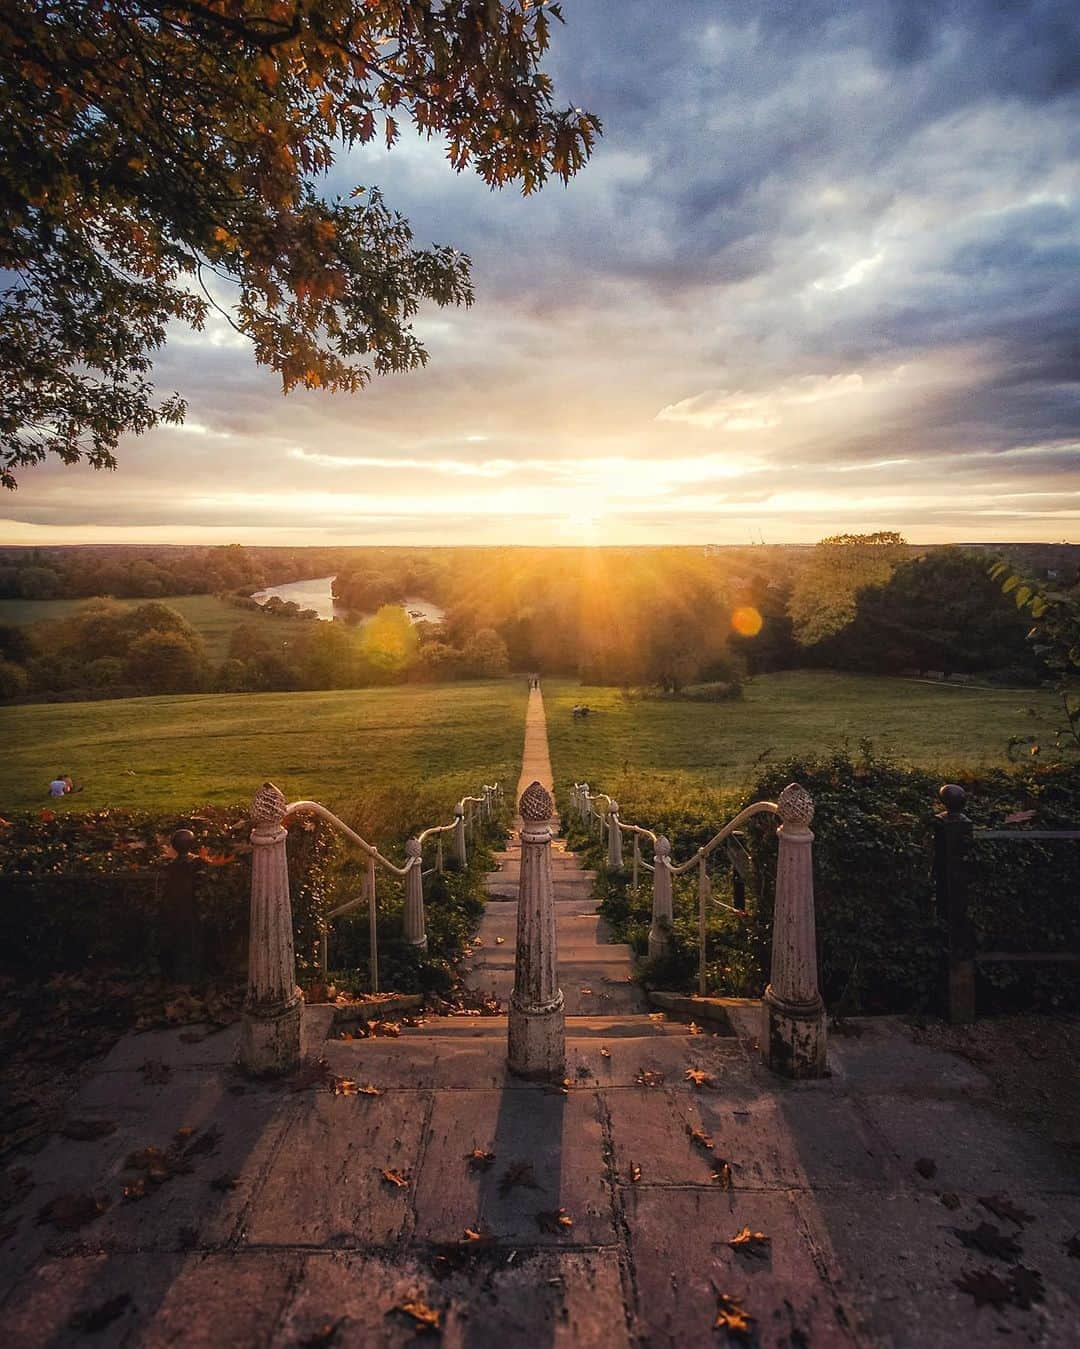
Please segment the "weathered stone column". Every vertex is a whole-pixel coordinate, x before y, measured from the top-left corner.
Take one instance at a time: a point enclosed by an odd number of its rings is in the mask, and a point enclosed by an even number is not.
[[[407,839],[405,846],[406,857],[412,862],[405,877],[405,897],[403,921],[403,934],[406,942],[425,950],[427,945],[424,910],[422,867],[422,846],[418,838]]]
[[[464,809],[464,804],[460,803],[454,808],[455,820],[453,847],[455,859],[463,870],[467,865],[467,854]]]
[[[281,792],[268,781],[256,792],[252,805],[253,828],[250,839],[253,845],[250,920],[248,989],[242,1019],[240,1057],[243,1068],[254,1076],[287,1073],[299,1064],[302,997],[295,978],[295,961],[286,846],[287,832],[283,825],[287,802]]]
[[[515,977],[508,1018],[508,1066],[513,1073],[528,1078],[562,1078],[565,1062],[564,997],[558,985],[556,925],[550,851],[552,832],[548,824],[554,814],[554,802],[540,782],[533,782],[520,797],[519,810],[522,821]]]
[[[611,800],[608,817],[608,841],[607,862],[609,869],[621,871],[623,866],[622,833],[618,815],[618,803]]]
[[[670,934],[673,920],[672,879],[667,863],[671,852],[671,843],[665,835],[659,835],[656,840],[654,854],[652,919],[648,939],[648,954],[651,959],[668,953],[670,946]]]
[[[763,1055],[770,1069],[792,1078],[818,1078],[826,1073],[826,1043],[825,1012],[818,985],[812,861],[813,836],[809,827],[813,814],[813,799],[797,784],[790,784],[782,791],[777,804],[782,823],[777,832],[778,850],[772,950],[771,979],[764,995]]]

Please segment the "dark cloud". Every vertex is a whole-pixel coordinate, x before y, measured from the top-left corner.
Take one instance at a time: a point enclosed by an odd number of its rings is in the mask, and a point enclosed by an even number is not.
[[[630,539],[695,530],[700,538],[764,520],[793,539],[850,523],[867,501],[879,525],[978,536],[978,520],[1012,519],[1018,531],[1062,533],[1080,518],[1069,484],[1080,436],[1080,7],[1072,0],[700,0],[662,6],[641,0],[563,0],[568,25],[555,28],[550,64],[559,97],[598,112],[606,132],[592,164],[566,188],[554,184],[529,201],[450,171],[441,144],[408,137],[391,155],[374,147],[341,158],[327,190],[377,183],[410,219],[419,243],[450,242],[472,255],[479,301],[470,312],[425,312],[418,324],[433,357],[425,372],[377,381],[356,400],[302,393],[282,402],[276,382],[226,330],[172,342],[157,365],[158,386],[186,393],[197,430],[160,433],[127,447],[119,479],[28,477],[14,514],[23,521],[109,523],[110,511],[132,524],[282,524],[297,513],[289,494],[311,494],[306,527],[326,535],[378,528],[389,538],[423,536],[401,503],[424,491],[450,503],[439,524],[440,537],[474,538],[485,513],[494,540],[504,505],[516,527],[549,538],[551,520],[572,507],[557,466],[578,465],[581,495]],[[612,464],[639,465],[665,501],[650,509],[628,503],[649,481]],[[804,493],[834,494],[834,509],[790,502],[793,479]],[[221,489],[230,481],[262,494],[257,508]],[[513,463],[514,474],[474,475],[490,459]],[[519,492],[558,491],[546,506],[511,498]]]

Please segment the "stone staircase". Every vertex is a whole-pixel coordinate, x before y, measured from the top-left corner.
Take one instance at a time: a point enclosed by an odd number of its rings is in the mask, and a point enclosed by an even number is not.
[[[583,869],[574,854],[558,839],[553,842],[551,854],[556,914],[560,981],[568,1018],[616,1017],[648,1010],[640,989],[633,981],[633,959],[629,946],[612,942],[608,925],[599,914],[592,892],[596,873]],[[494,995],[505,1005],[513,988],[520,852],[516,831],[508,849],[497,855],[498,869],[487,876],[488,904],[480,925],[473,955],[464,966],[467,986],[477,992]],[[568,1020],[567,1037],[576,1033]]]

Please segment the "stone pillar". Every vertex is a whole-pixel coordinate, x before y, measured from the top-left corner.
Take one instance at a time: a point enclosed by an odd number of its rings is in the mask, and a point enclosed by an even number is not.
[[[777,832],[778,851],[773,928],[771,979],[764,995],[763,1055],[768,1066],[781,1075],[794,1078],[816,1078],[826,1074],[826,1044],[825,1011],[818,987],[812,860],[813,835],[809,827],[813,814],[813,800],[801,786],[791,783],[781,794],[777,804],[782,823]]]
[[[454,808],[455,820],[453,847],[454,855],[459,865],[463,870],[467,865],[467,854],[464,809],[464,804],[460,803]]]
[[[554,814],[554,802],[542,784],[533,781],[520,798],[519,811],[522,821],[515,978],[508,1016],[508,1064],[511,1071],[521,1077],[562,1079],[565,1063],[564,997],[558,985],[556,927],[550,849],[552,834],[549,823]]]
[[[242,1019],[240,1056],[243,1069],[252,1075],[270,1075],[290,1072],[300,1062],[300,1032],[302,997],[295,979],[295,961],[286,846],[287,832],[283,825],[287,803],[281,792],[272,783],[264,783],[252,801],[252,866],[248,989]]]
[[[427,946],[424,911],[422,868],[422,844],[414,837],[407,840],[405,846],[406,857],[411,862],[405,878],[405,897],[403,923],[403,934],[406,942],[425,950]]]
[[[609,869],[619,871],[623,869],[622,833],[618,815],[618,803],[611,800],[608,817],[608,841],[607,862]]]
[[[648,937],[648,954],[650,958],[667,954],[670,947],[670,933],[673,919],[672,886],[671,873],[667,864],[671,851],[671,843],[665,835],[659,835],[656,840],[654,853],[652,921]]]

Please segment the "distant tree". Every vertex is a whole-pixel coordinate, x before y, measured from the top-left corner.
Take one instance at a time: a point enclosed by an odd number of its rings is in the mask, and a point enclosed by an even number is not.
[[[381,140],[392,148],[406,119],[425,135],[445,136],[453,168],[473,167],[491,187],[518,182],[527,194],[553,175],[566,182],[588,158],[600,125],[580,109],[554,110],[551,79],[539,68],[559,6],[515,0],[266,0],[9,0],[0,10],[0,268],[0,438],[0,482],[13,488],[17,470],[55,453],[63,462],[113,468],[119,436],[182,420],[186,408],[177,394],[157,404],[148,376],[171,321],[202,327],[213,307],[252,342],[256,360],[279,373],[285,393],[297,385],[355,392],[375,373],[409,370],[428,358],[411,325],[420,304],[470,303],[470,260],[450,247],[415,249],[407,221],[387,207],[377,189],[356,188],[348,201],[323,199],[318,190],[339,148]]]
[[[839,631],[854,617],[857,593],[864,587],[884,584],[906,555],[906,544],[896,532],[885,531],[864,535],[836,535],[818,542],[795,581],[789,605],[795,639],[803,646],[812,645]]]
[[[214,684],[216,690],[225,693],[234,693],[248,691],[251,687],[251,675],[248,667],[244,662],[234,658],[228,658],[219,667],[215,677]]]
[[[89,662],[85,667],[84,678],[87,686],[96,689],[104,689],[113,688],[124,683],[125,666],[122,660],[113,656],[105,656]]]
[[[20,696],[26,692],[29,686],[29,680],[27,670],[21,665],[9,660],[0,658],[0,699],[10,699]]]
[[[462,650],[462,667],[464,672],[477,678],[496,678],[506,674],[509,668],[509,657],[506,642],[493,628],[482,628],[470,637]]]
[[[983,559],[957,548],[944,548],[902,563],[884,585],[866,587],[859,592],[852,622],[817,646],[818,657],[836,668],[893,673],[906,668],[937,669],[947,672],[987,672],[1011,669],[1016,677],[1036,677],[1038,663],[1025,635],[1029,625],[987,576]]]
[[[360,649],[364,659],[376,674],[393,675],[404,673],[412,664],[418,648],[418,638],[409,617],[399,605],[383,605],[363,627],[360,638]]]
[[[447,643],[436,641],[430,641],[421,646],[417,655],[416,674],[418,678],[434,681],[444,681],[456,678],[461,672],[463,665],[463,654],[461,650]]]
[[[297,642],[290,646],[303,686],[312,689],[345,688],[355,686],[357,679],[357,643],[355,633],[339,624],[317,621],[311,625]]]
[[[23,663],[30,657],[32,650],[32,642],[24,627],[17,625],[0,625],[0,657],[18,663]]]
[[[125,674],[131,683],[151,693],[180,693],[197,691],[205,683],[206,671],[203,653],[176,631],[162,631],[150,630],[137,637],[128,650],[124,664]]]

